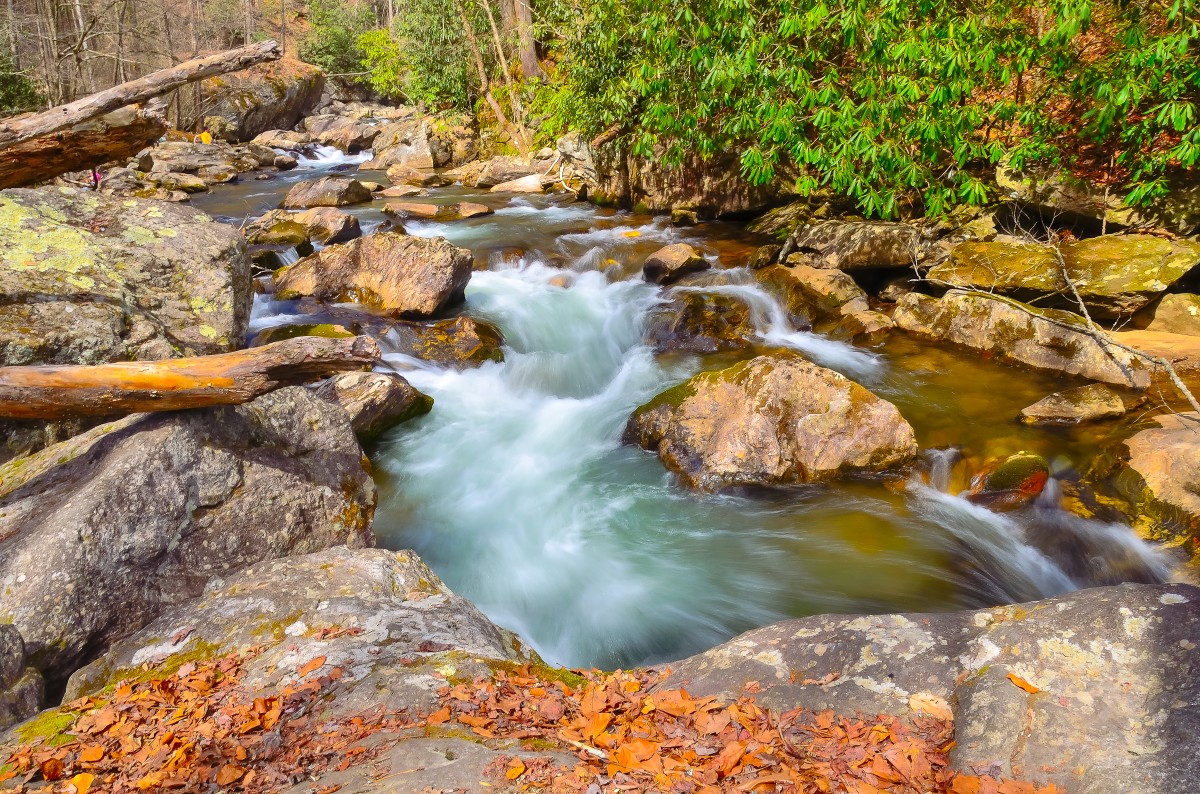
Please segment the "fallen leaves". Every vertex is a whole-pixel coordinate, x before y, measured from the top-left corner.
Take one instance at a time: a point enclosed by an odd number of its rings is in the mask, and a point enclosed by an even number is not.
[[[914,712],[926,714],[941,720],[953,721],[953,712],[948,702],[942,697],[928,693],[916,693],[909,698],[908,705]]]
[[[1007,677],[1014,685],[1030,694],[1040,693],[1041,689],[1015,674],[1010,672]]]

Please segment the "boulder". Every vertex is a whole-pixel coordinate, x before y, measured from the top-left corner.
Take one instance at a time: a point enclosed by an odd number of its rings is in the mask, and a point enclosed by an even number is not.
[[[751,308],[744,300],[731,295],[689,289],[671,291],[670,302],[654,310],[647,325],[645,340],[656,352],[684,351],[703,354],[749,348],[757,336],[753,321]]]
[[[1109,448],[1097,458],[1088,477],[1103,492],[1111,496],[1130,519],[1134,527],[1143,537],[1175,546],[1183,546],[1194,555],[1200,548],[1200,446],[1196,443],[1200,430],[1200,413],[1163,414],[1152,419],[1154,425]]]
[[[778,257],[782,249],[780,245],[765,245],[757,248],[751,253],[747,261],[746,266],[752,270],[756,270],[764,268],[776,263]]]
[[[286,245],[293,246],[310,241],[326,244],[340,243],[361,236],[361,229],[358,219],[354,216],[331,207],[321,206],[299,212],[290,212],[286,210],[272,210],[247,226],[244,233],[249,243],[259,245]]]
[[[839,714],[889,714],[910,721],[922,714],[953,714],[956,740],[950,759],[955,769],[1059,785],[1062,791],[1095,794],[1191,791],[1200,775],[1200,717],[1194,705],[1200,698],[1195,637],[1200,633],[1200,589],[1186,585],[1125,585],[1084,590],[1028,604],[937,614],[818,616],[788,621],[750,632],[697,656],[670,665],[672,673],[660,688],[683,687],[694,697],[735,697],[752,690],[759,705],[783,712],[799,705],[811,710],[831,709]]]
[[[392,183],[399,185],[405,185],[419,188],[442,187],[451,184],[451,180],[446,176],[430,171],[423,171],[406,164],[399,164],[387,167],[386,176]]]
[[[104,425],[0,469],[0,577],[6,584],[0,599],[0,622],[13,624],[21,632],[30,660],[52,681],[60,681],[111,643],[137,631],[168,606],[200,594],[208,581],[261,560],[307,553],[340,544],[369,545],[376,494],[346,412],[297,386],[274,391],[247,404],[169,413],[135,415]]]
[[[464,114],[444,114],[429,119],[430,131],[427,137],[434,164],[438,168],[456,168],[475,160],[479,153],[479,139],[476,122],[471,116]]]
[[[396,165],[419,169],[432,169],[437,165],[430,147],[430,126],[427,119],[417,117],[386,125],[381,127],[372,144],[374,156],[364,167],[370,169],[384,170]]]
[[[540,174],[536,173],[498,184],[490,188],[490,192],[501,193],[499,192],[538,194],[545,192],[546,182]]]
[[[97,693],[147,662],[162,664],[161,670],[177,669],[186,659],[209,658],[265,646],[244,668],[244,682],[256,690],[294,682],[301,667],[322,656],[326,666],[343,670],[332,696],[324,701],[327,716],[348,716],[374,709],[431,712],[437,705],[437,690],[446,685],[446,676],[490,676],[495,664],[511,667],[531,660],[514,635],[494,625],[469,602],[453,594],[413,552],[336,548],[321,552],[257,564],[224,581],[217,581],[200,598],[180,604],[71,677],[64,700]]]
[[[245,146],[235,146],[223,143],[206,144],[181,141],[166,141],[145,150],[129,164],[140,171],[155,173],[180,173],[197,174],[207,182],[226,182],[237,178],[237,174],[253,171],[272,164],[276,154],[272,149],[269,156],[256,152]]]
[[[814,319],[838,319],[869,310],[867,295],[848,274],[840,270],[820,269],[804,265],[789,267],[774,265],[757,270],[754,275],[767,289],[780,297],[792,316]]]
[[[1152,367],[1144,359],[1121,348],[1103,344],[1090,332],[1083,318],[1065,311],[1034,308],[1011,299],[989,294],[952,290],[940,299],[914,293],[902,296],[892,317],[896,327],[915,335],[975,350],[995,359],[1036,369],[1076,375],[1100,382],[1141,389],[1149,385]]]
[[[1091,384],[1052,394],[1025,408],[1019,414],[1020,421],[1025,424],[1036,425],[1072,425],[1092,422],[1124,416],[1127,410],[1122,396],[1103,384]]]
[[[291,128],[316,106],[325,84],[325,76],[319,68],[291,58],[254,65],[240,71],[209,78],[201,84],[209,114],[221,117],[229,125],[234,141],[248,141],[267,131]]]
[[[1090,314],[1099,318],[1114,319],[1128,316],[1145,307],[1172,285],[1200,265],[1200,243],[1173,241],[1150,235],[1108,235],[1052,246],[1030,243],[992,242],[965,242],[954,247],[948,260],[930,270],[926,276],[929,280],[955,287],[969,287],[1027,298],[1049,295],[1058,295],[1057,305],[1073,307],[1075,299],[1070,292],[1063,273],[1069,276]]]
[[[301,209],[315,207],[336,207],[372,201],[373,196],[370,189],[357,180],[341,176],[326,176],[318,179],[297,183],[288,191],[281,206],[286,209]]]
[[[693,246],[683,243],[669,245],[650,255],[643,264],[642,271],[645,280],[663,285],[670,284],[686,274],[700,271],[709,268],[708,262]]]
[[[278,273],[275,280],[276,292],[281,299],[310,296],[326,302],[348,302],[361,303],[400,316],[427,317],[462,299],[472,270],[473,259],[469,251],[455,247],[441,238],[417,238],[396,232],[383,232],[325,248]]]
[[[635,411],[626,428],[625,440],[657,452],[666,467],[677,474],[685,485],[702,491],[716,491],[727,487],[822,481],[845,475],[878,472],[911,462],[917,451],[914,431],[893,405],[836,372],[815,365],[794,352],[763,355],[716,372],[705,372],[663,393]]]
[[[310,136],[305,132],[289,130],[272,129],[261,133],[253,138],[252,143],[276,149],[281,149],[291,151],[302,151],[309,147],[312,142]]]
[[[398,323],[391,329],[386,338],[389,348],[397,352],[446,367],[461,369],[480,366],[487,362],[502,362],[504,339],[501,330],[491,323],[466,316],[462,316],[433,323],[418,323],[406,322]]]
[[[0,625],[0,728],[5,728],[27,719],[37,713],[42,706],[44,693],[44,681],[40,672],[27,664],[24,642],[16,627],[9,625]]]
[[[249,262],[244,242],[237,230],[193,209],[156,201],[112,198],[89,191],[64,188],[6,190],[0,196],[0,364],[88,364],[135,359],[153,359],[224,352],[240,347],[247,329],[251,297]]]
[[[406,379],[398,375],[373,372],[351,372],[334,376],[317,387],[316,395],[340,406],[349,414],[351,425],[361,442],[374,439],[387,430],[412,418],[426,414],[432,409],[433,399],[411,386]]]
[[[486,160],[467,163],[446,174],[461,181],[464,186],[478,188],[490,188],[537,173],[529,160],[511,156],[497,156]]]
[[[969,501],[999,512],[1014,510],[1030,504],[1043,490],[1049,478],[1049,467],[1047,461],[1039,455],[1022,451],[990,466],[974,478],[973,486],[968,497]]]
[[[371,148],[376,137],[383,128],[379,125],[360,122],[338,115],[320,115],[304,118],[303,125],[305,132],[315,141],[323,145],[336,147],[349,154]]]
[[[803,262],[819,268],[844,270],[913,267],[924,257],[924,246],[919,229],[908,224],[877,221],[852,221],[830,220],[799,227],[789,239],[784,249],[792,256],[802,255]]]
[[[428,191],[418,187],[406,185],[394,185],[385,188],[378,192],[379,196],[387,198],[404,198],[428,195]]]
[[[383,208],[383,213],[403,218],[414,218],[435,220],[445,222],[489,215],[493,214],[494,210],[485,205],[471,202],[465,202],[446,204],[434,204],[418,202],[401,202],[387,202]]]
[[[1144,311],[1135,319],[1149,331],[1196,336],[1200,336],[1200,295],[1185,293],[1165,294],[1157,305]]]

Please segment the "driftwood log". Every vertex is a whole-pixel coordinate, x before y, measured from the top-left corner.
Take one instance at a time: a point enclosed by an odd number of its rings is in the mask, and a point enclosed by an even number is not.
[[[269,40],[263,42],[209,56],[193,59],[43,112],[26,114],[0,121],[0,151],[4,151],[19,143],[73,127],[130,104],[142,103],[195,81],[218,75],[241,70],[259,63],[280,59],[282,54],[276,41]]]
[[[103,416],[243,403],[282,386],[315,380],[338,372],[359,369],[379,361],[381,353],[375,342],[366,336],[336,339],[299,337],[251,349],[200,357],[140,362],[125,362],[88,366],[28,366],[0,367],[0,417],[11,419],[64,419],[89,416]]]

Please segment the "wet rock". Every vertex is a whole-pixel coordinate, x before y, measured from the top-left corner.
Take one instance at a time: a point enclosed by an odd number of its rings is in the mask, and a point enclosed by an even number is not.
[[[676,207],[671,210],[671,221],[674,226],[681,227],[689,227],[698,225],[700,221],[697,211],[693,208]]]
[[[378,192],[379,196],[387,198],[403,198],[428,195],[428,191],[415,186],[401,185],[394,185],[385,188]]]
[[[1073,299],[1063,274],[1065,270],[1090,313],[1097,318],[1114,319],[1129,315],[1143,308],[1200,264],[1200,243],[1173,241],[1149,235],[1109,235],[1062,244],[1056,247],[1031,243],[969,242],[955,246],[948,261],[931,269],[927,276],[932,281],[957,287],[970,287],[1023,297],[1059,295],[1058,305],[1071,306]]]
[[[871,310],[850,312],[836,322],[830,335],[840,339],[849,339],[856,344],[866,345],[880,342],[888,336],[894,327],[892,319],[882,312]]]
[[[349,302],[360,303],[401,316],[426,317],[433,315],[445,307],[461,300],[472,269],[473,258],[467,250],[457,248],[441,238],[422,239],[395,232],[383,232],[325,248],[278,273],[275,282],[277,295],[282,299],[309,295],[325,302]]]
[[[529,161],[514,156],[497,156],[484,161],[468,163],[452,171],[448,172],[447,176],[455,177],[466,187],[489,188],[535,174],[535,170]]]
[[[708,261],[693,247],[684,243],[669,245],[650,255],[643,264],[642,272],[645,280],[663,285],[670,284],[686,274],[703,270],[709,267]]]
[[[913,276],[908,275],[906,276],[898,276],[887,280],[877,293],[879,300],[891,303],[897,302],[903,297],[913,292],[915,280]]]
[[[208,114],[222,118],[229,126],[232,141],[248,141],[267,131],[291,128],[315,107],[325,85],[325,76],[319,68],[291,58],[255,65],[240,71],[209,78],[202,83]]]
[[[275,326],[262,330],[251,340],[250,347],[256,347],[284,340],[305,336],[314,336],[324,338],[349,338],[359,334],[344,326],[331,323],[324,323],[308,324],[298,323],[294,324]]]
[[[282,171],[290,170],[294,168],[298,165],[298,160],[294,157],[287,155],[278,155],[272,160],[272,165],[279,170]]]
[[[820,269],[802,265],[794,267],[772,266],[756,271],[755,276],[766,287],[780,297],[793,315],[818,319],[838,319],[869,310],[867,295],[847,273],[837,270]]]
[[[1138,319],[1143,320],[1146,330],[1158,332],[1200,336],[1200,295],[1190,294],[1167,294],[1151,309],[1147,309]]]
[[[310,136],[305,132],[287,130],[273,129],[261,133],[253,138],[252,142],[257,144],[275,149],[280,149],[297,152],[304,151],[311,146],[312,141]]]
[[[308,241],[330,244],[342,242],[361,236],[361,228],[357,218],[334,208],[321,206],[299,212],[290,212],[286,210],[272,210],[246,227],[245,234],[249,243],[263,245],[286,245],[293,246]]]
[[[1018,417],[1022,423],[1033,425],[1072,425],[1122,417],[1126,412],[1125,403],[1121,396],[1104,384],[1092,384],[1052,394],[1023,409]]]
[[[894,406],[837,373],[820,367],[793,353],[777,353],[750,359],[722,371],[702,373],[657,397],[635,411],[626,429],[625,440],[657,452],[666,467],[677,474],[685,485],[704,491],[716,491],[727,487],[820,481],[851,474],[877,472],[907,463],[915,457],[917,449],[913,430]]]
[[[35,668],[27,665],[24,643],[18,630],[12,625],[0,625],[0,728],[5,728],[29,718],[38,712],[42,706],[44,691],[44,683],[41,673]]]
[[[407,165],[393,165],[387,169],[386,176],[393,183],[399,185],[407,185],[420,188],[439,187],[447,186],[451,183],[449,177],[430,171],[423,171]]]
[[[748,260],[747,265],[750,269],[757,270],[770,266],[776,262],[782,247],[777,245],[766,245],[755,249]]]
[[[153,359],[224,352],[239,346],[246,332],[251,297],[249,267],[245,244],[237,231],[195,210],[161,202],[114,198],[67,187],[0,191],[0,364],[89,364],[132,359]]]
[[[672,291],[670,302],[654,311],[648,323],[645,340],[656,352],[685,351],[703,354],[722,351],[747,349],[757,335],[752,321],[750,305],[735,296],[689,289]]]
[[[496,192],[539,194],[545,192],[545,182],[540,174],[535,173],[530,175],[498,184],[491,188],[489,192]]]
[[[1044,458],[1032,453],[1020,452],[1009,457],[976,477],[969,500],[1000,512],[1018,509],[1029,504],[1042,492],[1049,477],[1049,466]]]
[[[329,716],[347,716],[378,708],[390,711],[428,712],[437,706],[437,692],[449,674],[470,679],[491,674],[490,663],[520,664],[530,660],[513,635],[493,624],[469,602],[455,595],[414,553],[367,549],[334,549],[255,565],[224,581],[218,580],[199,598],[178,605],[71,677],[65,699],[96,693],[146,662],[164,662],[167,670],[177,668],[186,658],[212,658],[262,645],[265,649],[246,664],[244,683],[262,689],[293,680],[299,668],[321,655],[328,667],[344,671],[331,698],[323,703]]]
[[[374,158],[366,164],[364,168],[384,170],[396,165],[406,166],[417,169],[432,169],[436,165],[430,143],[431,128],[428,121],[420,116],[383,126],[374,140],[373,145]]]
[[[316,395],[338,405],[346,411],[350,418],[351,425],[360,440],[365,442],[374,439],[387,430],[415,417],[426,414],[432,409],[433,399],[411,386],[406,379],[398,375],[373,372],[353,372],[336,375],[317,387]]]
[[[260,560],[306,553],[341,544],[369,545],[376,495],[346,413],[300,386],[271,393],[245,405],[133,416],[101,426],[0,469],[0,578],[8,582],[0,599],[0,622],[13,624],[21,632],[30,660],[52,680],[61,680],[108,645],[138,630],[167,606],[200,594],[207,582]]]
[[[452,221],[494,214],[494,210],[482,204],[466,202],[447,204],[436,204],[417,202],[387,202],[383,208],[383,213],[403,218],[416,218],[443,221]]]
[[[831,220],[799,227],[785,247],[789,253],[796,252],[805,256],[806,263],[816,267],[844,270],[911,267],[922,259],[924,248],[919,229],[908,224],[876,221],[849,221]]]
[[[446,367],[461,369],[479,366],[487,362],[502,362],[504,358],[503,348],[504,340],[500,329],[491,323],[466,316],[462,316],[433,323],[397,323],[387,337],[388,345],[397,352]]]
[[[968,348],[1000,360],[1042,370],[1061,372],[1115,385],[1144,389],[1150,382],[1150,367],[1140,358],[1120,348],[1106,347],[1089,334],[1084,318],[1064,311],[1034,308],[1000,296],[951,290],[941,300],[914,293],[901,297],[893,316],[894,326],[915,335]]]
[[[315,207],[336,207],[372,201],[372,192],[359,181],[347,177],[337,176],[327,176],[317,179],[298,183],[289,190],[281,206],[286,209],[301,209]]]
[[[303,122],[304,129],[311,139],[326,146],[333,146],[349,154],[371,148],[382,127],[378,125],[358,121],[338,115],[318,115],[305,118]]]
[[[1112,496],[1130,519],[1134,527],[1143,537],[1172,545],[1184,545],[1191,554],[1196,552],[1200,535],[1200,454],[1197,439],[1200,432],[1200,413],[1164,414],[1154,418],[1155,426],[1142,430],[1105,451],[1094,464],[1088,478],[1104,492]]]
[[[931,697],[952,710],[956,729],[951,761],[955,768],[1059,785],[1064,791],[1112,794],[1145,791],[1187,793],[1200,775],[1199,724],[1193,704],[1200,698],[1200,681],[1195,674],[1195,638],[1200,631],[1200,590],[1186,584],[1099,587],[1027,604],[944,614],[820,616],[788,621],[748,633],[698,656],[671,664],[672,675],[661,687],[684,687],[693,697],[740,695],[752,681],[759,705],[783,712],[799,705],[812,710],[831,709],[840,714],[890,714],[911,720]],[[1015,685],[1014,678],[1038,690],[1031,693]]]

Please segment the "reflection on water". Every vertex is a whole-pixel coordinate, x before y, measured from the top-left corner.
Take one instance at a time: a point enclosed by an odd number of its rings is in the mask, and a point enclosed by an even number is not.
[[[636,277],[643,257],[668,242],[689,241],[725,267],[740,266],[758,240],[725,223],[679,230],[661,219],[603,210],[551,196],[515,197],[449,188],[418,201],[479,200],[498,210],[494,215],[450,223],[408,222],[409,234],[446,237],[492,265],[469,282],[465,311],[499,324],[506,336],[506,360],[463,372],[446,370],[391,353],[385,360],[437,400],[433,412],[390,433],[371,450],[382,492],[375,528],[382,546],[416,549],[456,591],[520,634],[552,662],[609,667],[679,657],[776,619],[817,613],[940,610],[1033,599],[1090,585],[1165,577],[1166,562],[1123,526],[1080,518],[1062,510],[1057,479],[1037,502],[1014,513],[996,514],[955,495],[985,460],[1025,449],[1044,454],[1064,479],[1095,450],[1098,431],[1027,428],[1013,421],[1018,409],[1069,383],[925,346],[899,335],[869,351],[793,329],[778,303],[743,270],[728,271],[711,290],[733,293],[748,303],[763,346],[789,346],[864,383],[898,405],[916,429],[925,459],[908,481],[867,481],[710,495],[691,494],[675,486],[654,455],[618,443],[633,408],[702,368],[719,366],[726,357],[655,356],[641,341],[648,313],[663,300],[661,290]],[[250,187],[238,186],[198,200],[218,215],[245,216]],[[255,303],[254,330],[287,320],[295,304],[259,297]],[[382,220],[381,201],[349,209],[365,221]],[[295,174],[272,183],[276,203]],[[564,268],[575,272],[570,289],[557,285]]]

